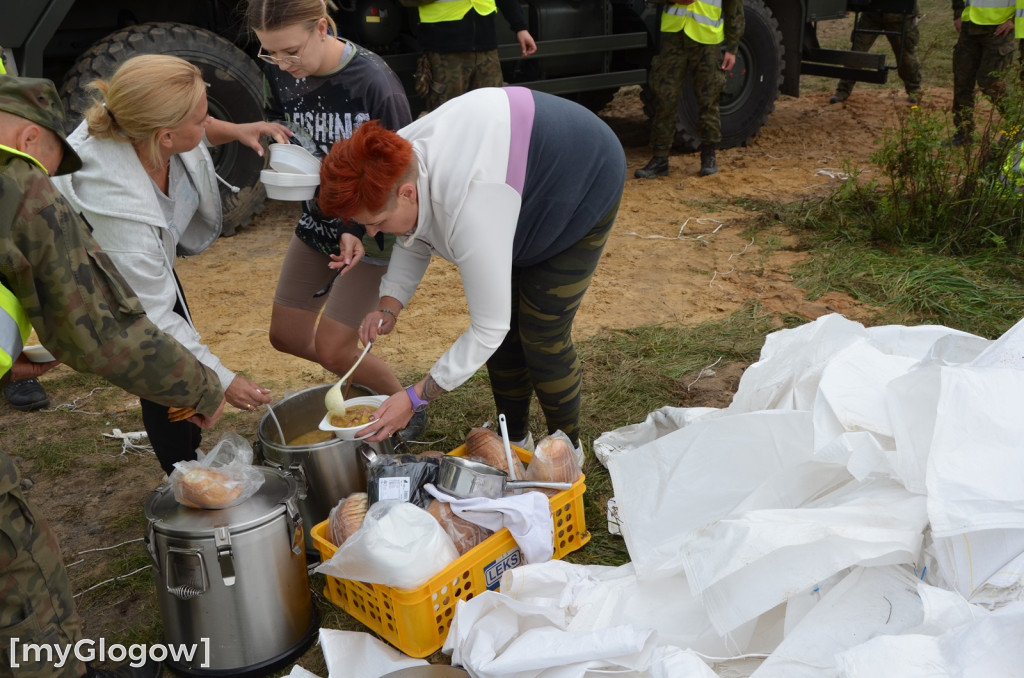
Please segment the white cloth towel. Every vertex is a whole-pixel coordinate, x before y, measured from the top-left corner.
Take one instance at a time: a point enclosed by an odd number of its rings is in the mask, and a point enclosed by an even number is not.
[[[492,499],[483,497],[460,499],[442,492],[431,484],[427,484],[423,487],[434,497],[449,504],[454,513],[463,519],[496,532],[504,527],[508,528],[521,550],[526,563],[541,563],[549,561],[553,554],[553,535],[554,531],[549,498],[543,493],[534,491]]]

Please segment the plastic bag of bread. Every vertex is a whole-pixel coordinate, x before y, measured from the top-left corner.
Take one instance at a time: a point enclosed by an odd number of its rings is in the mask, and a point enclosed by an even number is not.
[[[437,521],[449,536],[461,556],[490,536],[492,531],[484,527],[468,521],[456,515],[451,508],[449,503],[435,499],[428,505],[427,510]]]
[[[554,433],[544,437],[536,444],[534,452],[526,472],[526,479],[533,481],[574,482],[580,477],[582,473],[575,453],[575,449],[567,435],[559,430]],[[558,490],[552,490],[545,493],[554,494]]]
[[[265,477],[253,464],[253,452],[249,442],[236,433],[226,432],[207,454],[198,451],[199,458],[195,461],[176,462],[169,478],[176,500],[185,506],[203,509],[222,509],[239,504],[255,494],[265,481]]]
[[[465,456],[497,468],[509,473],[509,469],[503,441],[500,435],[485,427],[478,427],[471,430],[467,435],[465,441]],[[519,480],[524,479],[526,470],[522,462],[513,449],[513,456],[515,468],[510,475]]]
[[[358,492],[350,495],[341,501],[331,510],[328,518],[327,537],[335,546],[339,546],[361,526],[366,514],[368,506],[368,495],[364,492]]]

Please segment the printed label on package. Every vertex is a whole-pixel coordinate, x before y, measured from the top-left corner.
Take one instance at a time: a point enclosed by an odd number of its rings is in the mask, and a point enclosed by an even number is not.
[[[519,566],[524,563],[522,553],[519,548],[515,548],[498,557],[484,568],[485,583],[487,590],[495,590],[499,587],[501,576],[505,571]]]
[[[401,501],[408,501],[410,497],[410,490],[411,486],[409,477],[387,477],[378,479],[378,501],[392,500]]]

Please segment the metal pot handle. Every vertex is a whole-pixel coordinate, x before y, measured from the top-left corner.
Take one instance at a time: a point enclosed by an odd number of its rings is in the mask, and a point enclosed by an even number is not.
[[[361,454],[368,464],[373,464],[377,460],[378,456],[371,446],[365,443],[361,443],[356,450]]]

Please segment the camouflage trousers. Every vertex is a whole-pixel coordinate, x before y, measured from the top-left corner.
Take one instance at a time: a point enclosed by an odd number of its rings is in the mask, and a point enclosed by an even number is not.
[[[964,21],[953,53],[953,72],[954,80],[953,109],[954,125],[961,134],[973,131],[974,121],[975,85],[977,85],[999,110],[1004,113],[1006,87],[1003,79],[1012,64],[1015,42],[1013,30],[1003,36],[994,36],[995,26],[981,26]]]
[[[654,111],[652,122],[650,142],[656,155],[666,155],[674,142],[679,100],[687,74],[691,74],[695,98],[699,113],[697,131],[702,144],[718,144],[721,140],[721,123],[719,113],[719,100],[725,79],[721,66],[723,56],[721,45],[708,45],[696,42],[680,30],[674,33],[661,33],[661,49],[652,61],[648,82],[653,96]]]
[[[905,30],[905,40],[899,35],[885,35],[898,60],[897,73],[903,82],[907,94],[915,94],[921,91],[921,79],[920,66],[916,51],[920,36],[917,24],[918,17],[913,15],[872,12],[860,13],[857,24],[851,36],[851,50],[861,52],[869,52],[880,35],[876,33],[867,33],[859,31],[883,31],[898,33]],[[856,81],[843,79],[839,81],[835,91],[851,94]]]
[[[566,250],[535,265],[527,267],[513,267],[511,285],[512,307],[510,329],[503,342],[486,364],[497,411],[506,414],[510,438],[517,439],[525,437],[528,431],[530,402],[535,392],[545,418],[548,434],[560,429],[575,443],[579,444],[582,367],[570,334],[573,320],[599,261],[619,208],[618,202],[582,239]]]
[[[488,51],[451,53],[425,52],[420,58],[415,78],[417,92],[425,101],[427,110],[433,110],[447,101],[473,89],[505,86],[497,50]]]
[[[12,460],[0,451],[0,659],[0,678],[52,678],[77,677],[85,674],[85,666],[71,655],[61,668],[54,667],[59,660],[55,651],[49,661],[47,648],[26,653],[24,645],[41,645],[54,646],[64,653],[69,646],[83,638],[83,624],[75,609],[69,579],[64,567],[58,543],[46,522],[22,494],[19,476]]]

